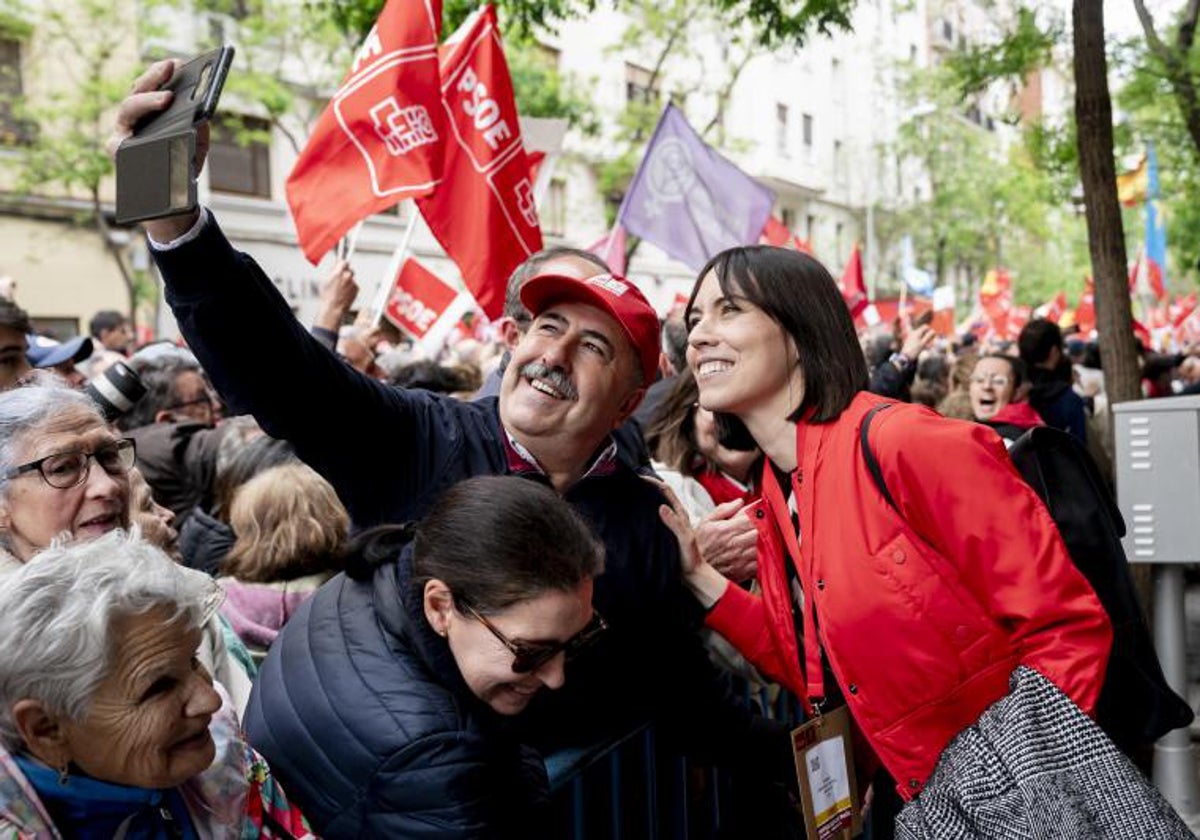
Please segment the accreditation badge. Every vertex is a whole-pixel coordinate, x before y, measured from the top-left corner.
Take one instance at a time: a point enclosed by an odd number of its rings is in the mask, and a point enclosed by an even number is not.
[[[806,826],[807,836],[811,840],[848,840],[862,833],[861,804],[855,776],[852,754],[850,720],[846,707],[842,706],[826,714],[820,714],[791,732],[791,738]]]

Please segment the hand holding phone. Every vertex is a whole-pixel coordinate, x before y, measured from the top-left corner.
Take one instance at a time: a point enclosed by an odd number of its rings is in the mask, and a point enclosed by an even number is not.
[[[114,137],[117,175],[117,222],[127,223],[193,212],[197,205],[195,180],[207,146],[207,122],[214,114],[233,55],[232,47],[222,47],[179,65],[157,65],[135,83],[133,95],[122,104]],[[172,73],[164,82],[167,66],[174,68]],[[158,89],[151,94],[156,82]]]

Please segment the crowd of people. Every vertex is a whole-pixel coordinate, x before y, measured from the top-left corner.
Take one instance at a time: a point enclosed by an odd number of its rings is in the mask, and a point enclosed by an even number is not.
[[[1015,343],[940,339],[922,324],[859,335],[828,271],[810,256],[760,245],[720,253],[699,274],[686,306],[663,321],[638,289],[589,252],[558,246],[533,255],[513,273],[494,343],[465,338],[442,360],[419,359],[370,325],[343,326],[357,291],[349,264],[335,265],[313,324],[300,324],[260,267],[226,240],[208,209],[144,225],[186,348],[163,342],[135,348],[126,318],[99,312],[86,339],[37,337],[17,304],[0,299],[0,829],[31,837],[553,837],[546,755],[613,739],[651,721],[674,750],[726,770],[735,794],[722,826],[729,836],[803,837],[791,723],[762,716],[738,684],[791,692],[810,719],[844,708],[852,723],[859,803],[875,840],[929,820],[933,803],[957,802],[957,819],[987,821],[941,765],[992,712],[1031,684],[1060,698],[1084,741],[1104,680],[1113,634],[1107,610],[1073,561],[1044,503],[1013,469],[1005,449],[1031,428],[1061,428],[1102,457],[1104,402],[1095,349],[1046,321],[1031,321]],[[1108,797],[1163,837],[1189,835],[1130,767],[1132,781]],[[115,139],[165,102],[156,91],[173,65],[152,66],[119,110]],[[1071,764],[1074,802],[1054,801],[1060,819],[1076,819],[1097,789],[1086,757]],[[1185,392],[1200,386],[1200,356],[1169,360]],[[1005,780],[1013,820],[1033,819]]]

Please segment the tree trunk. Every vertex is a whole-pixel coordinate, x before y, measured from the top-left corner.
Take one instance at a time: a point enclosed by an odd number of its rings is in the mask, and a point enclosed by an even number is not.
[[[137,326],[137,291],[134,278],[120,247],[112,241],[111,230],[105,217],[97,186],[92,187],[92,206],[95,225],[107,252],[111,256],[119,271],[127,294],[129,325],[136,338]]]
[[[1127,260],[1122,219],[1116,191],[1111,102],[1108,88],[1102,0],[1073,0],[1075,103],[1079,158],[1090,254],[1095,284],[1096,321],[1110,414],[1114,403],[1141,399],[1140,376],[1132,332],[1132,311],[1127,276]],[[1148,619],[1152,621],[1153,591],[1149,565],[1133,567],[1135,584]],[[1113,424],[1110,419],[1105,449],[1113,451]]]
[[[1102,0],[1073,0],[1075,103],[1081,180],[1083,189],[1089,248],[1095,285],[1095,303],[1099,340],[1109,404],[1140,399],[1140,378],[1132,331],[1132,313],[1127,277],[1127,260],[1122,219],[1116,191],[1111,100],[1108,88]]]

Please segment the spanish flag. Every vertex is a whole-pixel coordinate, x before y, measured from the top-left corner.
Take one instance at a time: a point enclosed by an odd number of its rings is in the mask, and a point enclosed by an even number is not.
[[[1129,207],[1137,206],[1146,200],[1148,188],[1148,159],[1144,154],[1136,168],[1128,172],[1117,175],[1117,186],[1118,198],[1122,206]]]

